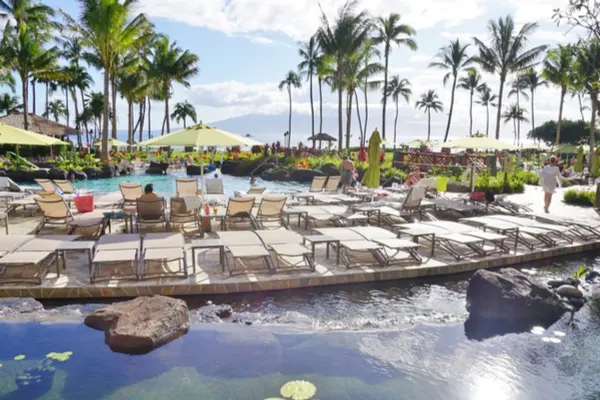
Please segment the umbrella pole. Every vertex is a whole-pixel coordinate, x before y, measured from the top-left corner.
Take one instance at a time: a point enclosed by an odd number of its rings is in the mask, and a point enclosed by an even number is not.
[[[204,156],[203,158],[205,146],[202,146],[200,151],[201,153],[201,178],[202,192],[202,196],[201,201],[202,199],[202,205],[205,206],[205,188],[204,169]]]

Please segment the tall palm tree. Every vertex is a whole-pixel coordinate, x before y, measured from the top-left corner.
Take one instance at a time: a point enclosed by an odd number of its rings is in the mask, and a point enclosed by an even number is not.
[[[428,66],[448,71],[443,79],[444,86],[452,76],[451,96],[450,105],[444,141],[445,143],[448,138],[452,118],[456,86],[459,72],[467,68],[473,63],[473,59],[467,54],[467,50],[470,45],[461,45],[460,40],[456,39],[455,41],[451,41],[449,45],[440,49],[436,56],[438,61],[432,62]]]
[[[197,114],[195,109],[193,105],[187,101],[176,103],[174,109],[173,113],[171,114],[171,118],[176,120],[177,123],[180,123],[181,120],[183,120],[183,126],[185,130],[186,126],[186,120],[188,117],[195,123],[197,123]]]
[[[43,114],[43,118],[49,118],[50,114],[54,119],[58,123],[60,117],[66,117],[67,113],[65,104],[62,100],[58,99],[49,103],[48,107]]]
[[[360,108],[358,105],[358,97],[357,100],[357,113],[360,125],[365,125],[363,126],[359,126],[361,130],[361,139],[360,143],[364,148],[366,141],[366,135],[368,131],[368,121],[369,117],[368,106],[368,94],[369,90],[379,89],[380,81],[371,81],[371,74],[364,75],[364,80],[361,86],[364,96],[364,124],[361,124],[360,112]],[[381,52],[375,45],[375,41],[371,39],[366,41],[362,48],[360,49],[361,59],[363,60],[364,68],[367,72],[369,64],[375,64],[379,70],[384,70],[384,68],[378,61],[381,57]]]
[[[391,97],[395,104],[394,134],[394,148],[396,147],[397,135],[397,123],[399,111],[399,101],[400,97],[404,98],[407,103],[409,103],[410,97],[412,95],[412,91],[410,88],[410,82],[406,79],[400,79],[398,75],[393,75],[389,81],[384,91],[384,95],[382,99],[382,103],[384,98]]]
[[[313,96],[313,76],[317,74],[317,70],[321,54],[320,56],[319,44],[316,35],[313,35],[308,42],[302,45],[299,50],[299,56],[301,57],[301,61],[298,65],[298,70],[300,71],[300,75],[309,81],[309,90],[311,109],[311,130],[313,137],[315,134],[315,118]]]
[[[278,86],[279,90],[287,89],[289,101],[289,110],[288,133],[287,137],[288,139],[288,144],[287,148],[291,146],[292,120],[292,97],[291,93],[293,88],[301,88],[302,85],[300,76],[293,71],[289,71],[286,75],[284,79],[280,82]]]
[[[90,92],[86,94],[87,98],[87,107],[89,109],[95,120],[95,124],[96,136],[98,136],[98,132],[102,132],[103,121],[105,107],[104,106],[106,99],[105,94],[101,92]]]
[[[19,98],[15,96],[12,96],[8,93],[3,93],[0,97],[0,113],[8,115],[18,113],[22,111],[23,105],[19,103]]]
[[[169,100],[172,96],[173,84],[178,83],[186,87],[190,86],[189,79],[196,75],[199,71],[198,65],[199,59],[196,55],[186,50],[181,49],[176,42],[170,42],[168,36],[162,36],[155,41],[154,45],[152,62],[149,67],[149,75],[154,82],[158,85],[164,97],[165,109],[165,114],[167,133],[170,133],[169,110]]]
[[[4,35],[1,46],[3,50],[5,65],[17,72],[21,79],[22,87],[23,110],[24,120],[24,128],[28,130],[28,94],[29,78],[36,72],[48,69],[55,61],[57,57],[57,48],[53,47],[49,49],[44,48],[40,39],[36,37],[26,24],[21,24],[17,31],[7,25],[4,31]]]
[[[522,75],[521,79],[525,87],[530,90],[531,120],[531,125],[532,133],[535,129],[535,114],[534,110],[535,100],[535,93],[538,88],[543,86],[547,88],[548,84],[547,81],[542,78],[534,68],[530,68]]]
[[[562,117],[563,113],[564,99],[571,82],[571,72],[574,62],[573,51],[570,47],[559,45],[558,48],[549,50],[543,63],[543,68],[542,75],[546,80],[560,88],[560,96],[558,120],[557,121],[556,145],[560,145],[560,136],[562,125]],[[580,104],[581,109],[581,99],[579,96]]]
[[[22,24],[26,23],[31,26],[37,26],[38,28],[45,27],[49,24],[49,19],[55,15],[55,11],[49,6],[34,0],[0,0],[0,12],[1,12],[13,18],[15,23],[15,27],[17,31]]]
[[[102,160],[107,162],[108,158],[109,102],[109,88],[117,57],[129,49],[136,46],[138,42],[142,41],[151,34],[148,22],[143,14],[139,14],[130,19],[134,0],[78,0],[81,10],[79,19],[75,20],[67,14],[63,13],[70,29],[80,35],[85,46],[91,49],[93,55],[99,63],[103,72],[104,78],[103,88],[104,92],[102,127]]]
[[[489,107],[497,107],[496,101],[498,96],[494,95],[491,90],[487,85],[483,84],[483,87],[478,92],[479,96],[479,100],[476,101],[476,103],[485,107],[486,109],[486,136],[489,136]]]
[[[388,17],[380,17],[375,21],[376,33],[374,39],[376,44],[384,44],[384,80],[383,84],[384,92],[388,84],[389,60],[389,56],[392,50],[392,45],[405,46],[413,51],[417,51],[417,44],[413,37],[416,33],[415,29],[406,24],[400,24],[401,15],[392,12]],[[386,135],[386,111],[387,99],[384,95],[382,106],[382,136],[385,141]]]
[[[336,70],[332,66],[335,62],[333,57],[321,54],[320,58],[318,60],[317,69],[316,74],[318,83],[319,91],[319,133],[323,133],[323,100],[322,89],[323,83],[328,84],[332,80],[331,71]]]
[[[469,114],[470,124],[469,135],[472,136],[473,132],[473,98],[475,91],[480,92],[483,88],[485,84],[481,82],[482,80],[481,76],[476,69],[472,68],[467,71],[467,77],[461,77],[458,82],[458,87],[465,90],[469,91],[470,98],[469,107]]]
[[[513,120],[514,144],[518,146],[520,145],[520,138],[519,133],[517,130],[517,122],[528,122],[528,119],[524,115],[527,111],[521,108],[516,104],[512,104],[506,109],[502,115],[503,116],[505,124]]]
[[[479,49],[479,54],[476,60],[481,66],[483,70],[492,74],[498,74],[500,78],[500,84],[498,96],[498,108],[496,122],[496,139],[499,139],[500,133],[500,123],[503,93],[506,80],[509,74],[525,70],[533,64],[546,49],[546,45],[537,46],[529,49],[526,48],[529,37],[538,27],[538,23],[525,23],[517,33],[514,20],[510,15],[503,18],[501,16],[497,21],[491,20],[488,23],[488,27],[491,37],[490,43],[487,44],[477,38],[473,38]]]
[[[338,139],[341,147],[343,140],[343,124],[342,109],[343,99],[342,95],[343,91],[343,65],[348,56],[355,53],[364,43],[368,38],[371,26],[368,19],[366,11],[357,12],[356,8],[358,4],[358,0],[348,0],[340,9],[333,23],[331,24],[323,11],[321,16],[322,25],[319,29],[317,35],[320,46],[324,54],[331,56],[335,59],[336,73],[335,78],[338,95]]]
[[[527,91],[527,87],[521,75],[518,75],[515,80],[511,82],[510,89],[508,96],[508,98],[515,96],[516,98],[516,105],[518,109],[522,109],[520,100],[522,96],[525,100],[529,100],[529,95]],[[517,119],[516,121],[517,127],[517,137],[520,137],[521,129],[520,131],[521,124],[521,120]]]
[[[128,143],[131,147],[134,141],[133,124],[133,104],[136,98],[137,92],[142,85],[141,76],[137,71],[130,71],[132,72],[120,74],[117,78],[117,87],[122,97],[126,99],[128,108]]]
[[[419,100],[415,103],[415,107],[419,109],[424,111],[428,116],[428,128],[427,141],[431,140],[430,139],[431,127],[431,113],[432,109],[435,113],[443,112],[443,103],[439,100],[439,96],[435,92],[434,90],[430,90],[427,92],[422,94]]]

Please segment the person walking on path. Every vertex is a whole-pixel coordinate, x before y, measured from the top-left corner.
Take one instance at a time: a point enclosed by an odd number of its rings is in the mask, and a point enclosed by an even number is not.
[[[550,159],[548,164],[544,166],[541,173],[541,177],[542,185],[544,193],[544,211],[549,214],[549,209],[552,199],[554,193],[556,189],[560,184],[560,170],[557,164],[557,159],[553,155]]]

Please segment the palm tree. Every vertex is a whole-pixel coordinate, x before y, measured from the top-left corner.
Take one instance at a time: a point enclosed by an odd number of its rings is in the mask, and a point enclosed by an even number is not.
[[[22,89],[24,128],[28,130],[28,94],[29,78],[38,71],[42,71],[47,69],[54,64],[57,57],[57,51],[56,47],[45,49],[40,39],[36,37],[26,24],[21,24],[16,33],[13,28],[7,25],[4,31],[4,35],[1,46],[4,52],[4,57],[5,65],[17,72],[21,79]]]
[[[519,134],[517,130],[517,122],[528,122],[528,119],[523,115],[527,112],[516,104],[512,104],[502,115],[503,116],[505,124],[513,120],[514,144],[518,146],[520,145],[520,138]]]
[[[342,108],[343,100],[342,96],[343,90],[343,66],[346,59],[360,48],[368,38],[371,25],[369,23],[366,11],[356,12],[357,0],[348,0],[340,9],[333,24],[330,23],[323,11],[321,16],[322,25],[319,29],[317,35],[321,49],[325,55],[329,55],[335,59],[336,73],[335,78],[338,95],[338,138],[341,149],[341,144],[343,140],[343,125]]]
[[[149,68],[148,74],[160,89],[164,97],[165,107],[165,116],[167,132],[170,133],[169,110],[169,100],[172,94],[172,89],[173,83],[178,83],[186,87],[190,86],[189,79],[196,75],[199,71],[198,64],[199,58],[194,54],[187,50],[183,50],[178,46],[176,42],[170,42],[168,36],[162,36],[156,40],[153,50],[153,58]]]
[[[328,83],[332,80],[331,71],[335,70],[330,66],[334,64],[333,57],[324,55],[321,55],[319,59],[318,59],[316,75],[317,77],[319,89],[319,133],[323,133],[323,100],[322,89],[323,83]]]
[[[494,93],[493,95],[491,89],[487,85],[483,84],[483,86],[479,92],[479,99],[476,103],[485,107],[486,109],[486,136],[489,136],[489,107],[497,107],[496,101],[497,97]]]
[[[130,146],[133,145],[134,140],[133,125],[133,104],[136,98],[137,92],[142,85],[141,76],[137,71],[131,71],[133,72],[120,74],[117,78],[117,87],[122,97],[126,99],[128,108],[128,142]]]
[[[525,83],[520,74],[514,81],[512,81],[510,86],[511,90],[509,91],[508,98],[515,96],[516,98],[516,105],[518,109],[521,109],[520,99],[521,95],[525,100],[529,100],[529,96],[527,92],[527,88]],[[520,132],[521,120],[517,120],[517,137],[521,138],[520,137]]]
[[[546,80],[555,85],[560,87],[561,90],[560,95],[559,110],[555,145],[560,145],[560,136],[562,125],[562,120],[564,99],[571,82],[571,72],[574,63],[573,54],[573,49],[567,46],[558,45],[558,48],[549,50],[543,63],[543,68],[542,75]],[[578,96],[581,110],[581,97]]]
[[[23,23],[40,28],[45,27],[49,24],[49,18],[54,16],[55,12],[51,7],[34,0],[0,0],[0,12],[13,18],[15,22],[15,27],[17,31]]]
[[[361,133],[360,145],[364,147],[366,142],[366,137],[368,130],[368,119],[369,115],[368,108],[368,91],[371,90],[378,89],[380,85],[380,81],[370,81],[371,74],[365,74],[363,83],[360,86],[364,95],[364,129],[361,123],[360,110],[357,97],[357,115],[358,116]],[[383,71],[384,67],[377,61],[381,58],[381,53],[374,44],[374,40],[371,39],[366,41],[362,48],[360,50],[361,58],[363,61],[365,71],[368,71],[368,66],[372,64],[377,66],[378,71]]]
[[[467,49],[470,45],[461,45],[459,38],[454,41],[451,41],[449,45],[440,49],[436,56],[438,61],[430,63],[428,67],[433,67],[448,71],[442,80],[445,86],[451,76],[453,78],[451,90],[450,110],[449,110],[444,142],[446,142],[448,137],[451,124],[457,80],[459,72],[468,67],[472,64],[473,60],[467,53]]]
[[[438,95],[436,94],[434,90],[430,90],[427,92],[422,94],[419,101],[415,102],[415,107],[422,110],[428,114],[428,128],[427,141],[431,140],[430,139],[431,127],[431,110],[437,113],[443,112],[443,103],[439,99]]]
[[[384,98],[391,97],[394,102],[396,107],[395,111],[394,128],[394,148],[396,147],[397,133],[397,123],[399,111],[399,100],[402,96],[408,104],[413,91],[410,88],[410,82],[406,79],[400,79],[398,75],[393,75],[389,81],[384,91],[384,95],[382,99],[382,103]]]
[[[12,96],[8,93],[3,93],[0,97],[0,113],[6,114],[6,115],[18,113],[22,111],[23,105],[19,103],[19,98],[15,96]]]
[[[312,132],[313,137],[315,134],[315,124],[313,94],[313,76],[317,74],[317,70],[320,58],[321,58],[318,41],[316,35],[313,35],[307,43],[303,44],[299,50],[299,54],[302,60],[298,65],[298,70],[300,71],[300,75],[309,81],[309,93],[310,97],[312,125],[311,124]]]
[[[493,74],[498,73],[500,78],[500,84],[498,98],[498,108],[496,122],[496,139],[499,139],[500,133],[500,123],[503,92],[506,79],[509,74],[525,70],[532,65],[547,47],[546,45],[537,46],[530,49],[526,49],[528,38],[538,27],[538,23],[525,23],[517,33],[514,20],[510,15],[503,18],[501,17],[496,21],[490,20],[488,24],[488,29],[491,35],[491,42],[489,45],[477,38],[473,38],[479,49],[479,56],[475,58],[485,71]]]
[[[51,101],[48,105],[48,107],[43,114],[43,118],[49,118],[50,114],[57,123],[60,117],[66,117],[67,113],[66,109],[65,104],[62,100],[58,99],[57,100]]]
[[[298,74],[293,71],[289,71],[286,75],[284,79],[280,82],[278,86],[279,90],[287,89],[289,100],[289,111],[288,134],[288,144],[287,148],[291,146],[292,120],[292,100],[291,91],[292,87],[295,88],[301,88],[301,79]]]
[[[103,88],[104,92],[102,124],[102,160],[107,162],[108,158],[109,102],[109,88],[117,57],[128,49],[135,47],[139,42],[145,40],[150,33],[148,22],[143,14],[139,14],[130,20],[134,0],[79,0],[81,11],[79,21],[75,20],[67,14],[63,13],[70,29],[80,35],[85,46],[91,49],[92,54],[101,67],[104,77]]]
[[[195,123],[197,123],[197,116],[196,111],[193,105],[187,101],[176,103],[174,109],[173,113],[171,114],[171,118],[176,120],[177,123],[180,123],[181,120],[183,120],[183,126],[185,130],[186,126],[186,120],[188,117]]]
[[[403,45],[414,51],[417,51],[417,45],[413,37],[416,33],[415,29],[409,25],[400,23],[401,16],[396,13],[391,13],[387,18],[379,17],[376,21],[375,25],[376,27],[375,44],[384,44],[384,80],[383,84],[384,92],[388,85],[389,60],[389,56],[392,49],[392,44],[399,46]],[[382,136],[385,141],[386,135],[386,111],[387,99],[384,94],[382,106]]]
[[[473,68],[468,70],[466,77],[461,77],[458,83],[458,87],[465,90],[468,90],[470,95],[469,112],[470,124],[469,135],[472,136],[473,132],[473,97],[475,91],[480,92],[483,88],[485,84],[481,82],[481,76],[478,71]]]
[[[104,105],[106,98],[103,92],[90,92],[86,95],[87,97],[87,107],[89,109],[95,120],[95,126],[96,136],[98,136],[98,132],[102,132],[102,121],[104,114]]]
[[[531,119],[532,133],[535,129],[535,114],[534,110],[535,98],[535,93],[538,88],[543,86],[547,88],[548,84],[547,81],[542,79],[538,72],[532,68],[530,68],[523,74],[521,78],[525,87],[529,89],[530,93],[531,109]]]

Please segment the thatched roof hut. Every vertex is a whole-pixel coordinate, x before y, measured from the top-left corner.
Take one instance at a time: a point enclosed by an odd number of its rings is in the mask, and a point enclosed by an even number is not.
[[[29,126],[28,130],[34,132],[55,137],[62,137],[70,135],[76,135],[78,130],[59,123],[42,117],[35,114],[28,114],[28,120]],[[24,118],[23,113],[17,113],[0,117],[0,122],[12,126],[22,129],[24,129]]]

